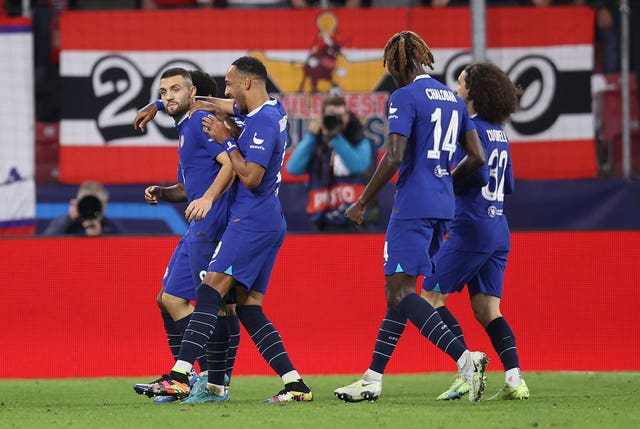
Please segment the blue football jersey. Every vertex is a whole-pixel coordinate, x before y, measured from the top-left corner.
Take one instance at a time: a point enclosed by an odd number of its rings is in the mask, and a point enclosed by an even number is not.
[[[189,202],[202,197],[219,173],[221,166],[215,159],[220,153],[224,151],[224,147],[213,140],[202,130],[202,119],[208,112],[198,111],[190,117],[186,116],[175,125],[179,135],[179,173],[187,194]],[[214,202],[211,209],[204,219],[199,221],[191,221],[185,237],[186,241],[219,241],[226,226],[229,215],[229,192],[226,192]]]
[[[259,186],[253,189],[248,189],[239,181],[235,200],[231,208],[231,222],[239,222],[244,229],[256,231],[275,231],[286,227],[278,195],[281,179],[281,172],[287,135],[287,117],[285,109],[278,99],[273,98],[243,117],[244,121],[244,127],[237,141],[238,148],[247,162],[257,163],[266,170]]]
[[[496,250],[510,250],[510,234],[506,217],[503,212],[505,194],[513,193],[514,186],[514,180],[511,162],[509,141],[502,127],[488,122],[475,115],[473,119],[484,150],[487,162],[484,177],[478,178],[483,175],[481,169],[456,188],[456,208],[455,219],[449,232],[452,247],[461,250],[480,252],[492,252]],[[466,154],[460,147],[454,156],[454,163],[459,162]]]
[[[400,167],[393,208],[391,216],[400,219],[416,219],[423,218],[454,219],[454,197],[451,172],[451,160],[457,146],[459,135],[475,128],[463,100],[449,88],[425,74],[417,77],[412,83],[398,89],[392,93],[388,106],[388,132],[402,135],[408,138],[407,147]]]

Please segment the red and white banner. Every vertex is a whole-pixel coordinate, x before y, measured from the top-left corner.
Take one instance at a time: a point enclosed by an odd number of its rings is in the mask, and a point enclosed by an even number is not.
[[[63,14],[61,29],[61,72],[65,95],[61,131],[60,179],[65,182],[78,182],[89,178],[111,183],[133,183],[175,180],[176,146],[172,121],[161,113],[143,136],[134,130],[131,124],[137,109],[157,97],[160,73],[170,66],[201,69],[219,78],[219,87],[230,63],[241,55],[253,55],[263,60],[269,73],[269,90],[283,100],[289,114],[291,143],[294,147],[306,130],[308,119],[318,113],[323,92],[339,87],[348,97],[350,109],[362,118],[366,133],[379,150],[383,149],[386,124],[385,102],[395,87],[382,66],[382,50],[391,34],[408,28],[419,33],[432,48],[436,62],[433,76],[453,87],[461,68],[471,61],[470,13],[468,8],[399,8],[395,9],[283,10],[204,10],[97,12],[71,12]],[[488,58],[509,73],[511,79],[525,89],[520,108],[508,128],[516,175],[521,178],[565,178],[592,177],[596,170],[593,117],[591,109],[590,77],[593,66],[593,12],[589,7],[553,8],[488,8],[487,15]]]
[[[4,121],[0,130],[0,235],[33,234],[35,230],[35,188],[34,113],[33,40],[31,20],[23,18],[0,18],[0,56],[2,63],[0,70],[0,86],[2,90],[3,101],[0,105],[0,117]]]

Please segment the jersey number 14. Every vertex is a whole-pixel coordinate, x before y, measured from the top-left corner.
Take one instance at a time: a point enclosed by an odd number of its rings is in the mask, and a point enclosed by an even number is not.
[[[427,158],[432,159],[440,159],[440,151],[449,151],[448,159],[451,160],[451,158],[456,149],[456,143],[458,136],[458,111],[454,110],[452,112],[450,121],[443,138],[442,131],[442,112],[441,108],[436,108],[431,116],[431,122],[434,124],[433,129],[433,149],[427,150]]]

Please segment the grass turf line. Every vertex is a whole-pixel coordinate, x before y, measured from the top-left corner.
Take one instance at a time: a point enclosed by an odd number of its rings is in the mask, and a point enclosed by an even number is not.
[[[144,396],[135,394],[131,386],[147,378],[118,378],[43,380],[0,380],[0,428],[39,428],[60,427],[123,428],[128,427],[160,429],[169,427],[200,428],[330,428],[461,428],[640,428],[640,408],[637,404],[640,393],[640,372],[560,373],[552,372],[524,373],[532,396],[528,401],[506,401],[471,403],[465,398],[458,401],[436,401],[435,397],[448,387],[453,378],[452,374],[385,375],[381,399],[374,403],[343,403],[333,396],[333,389],[351,382],[358,376],[310,376],[304,378],[314,391],[314,403],[264,404],[259,401],[281,390],[279,377],[237,377],[233,379],[231,401],[222,404],[182,405],[177,403],[155,404]],[[503,379],[502,372],[490,372],[485,398],[497,391]]]

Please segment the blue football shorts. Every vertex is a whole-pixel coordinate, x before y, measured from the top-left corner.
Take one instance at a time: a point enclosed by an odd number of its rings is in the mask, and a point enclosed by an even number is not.
[[[453,249],[446,240],[435,257],[437,268],[433,275],[424,278],[423,287],[425,291],[435,290],[447,294],[455,292],[461,292],[466,284],[468,288],[469,296],[481,293],[501,298],[503,289],[503,280],[509,251],[495,251],[491,253],[482,253]]]
[[[217,245],[217,242],[188,242],[183,237],[179,242],[174,251],[166,268],[162,283],[164,287],[164,292],[168,294],[189,300],[194,300],[196,297],[196,289],[200,284],[206,273],[207,267],[213,253]]]
[[[223,273],[230,275],[247,289],[262,293],[266,293],[269,280],[278,252],[284,241],[286,229],[275,231],[251,231],[242,229],[238,223],[230,222],[209,264],[209,271]]]
[[[435,219],[412,219],[408,220],[391,218],[387,228],[384,250],[384,274],[388,276],[398,272],[402,272],[410,276],[425,275],[432,275],[434,268],[434,264],[432,260],[433,255],[438,251],[450,221]]]

